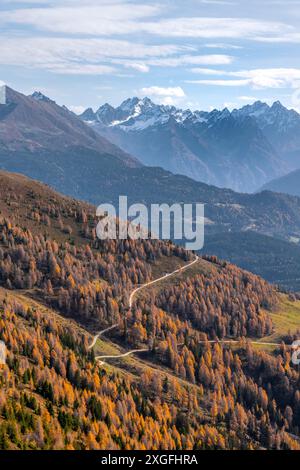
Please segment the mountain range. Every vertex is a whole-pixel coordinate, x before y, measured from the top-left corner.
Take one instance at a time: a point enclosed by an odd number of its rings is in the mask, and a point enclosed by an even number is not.
[[[152,203],[204,203],[206,223],[205,231],[207,248],[212,236],[214,244],[219,236],[220,246],[225,235],[253,233],[251,245],[254,247],[253,236],[258,247],[266,246],[264,236],[272,237],[271,251],[277,252],[276,244],[282,240],[289,244],[291,251],[300,240],[300,198],[267,191],[256,194],[237,193],[229,189],[223,189],[197,181],[184,175],[176,175],[159,167],[146,166],[101,136],[74,114],[40,93],[35,93],[31,96],[25,96],[13,90],[7,89],[7,103],[0,106],[0,168],[7,171],[21,173],[45,183],[66,195],[98,205],[103,202],[117,204],[120,195],[127,195],[129,204],[136,202],[148,205]],[[232,255],[236,263],[243,265],[243,245],[236,242],[238,235],[234,235],[236,252],[232,254],[232,246],[219,252],[224,257]],[[275,263],[270,280],[283,280],[286,287],[288,279],[294,279],[294,264],[292,267],[293,273],[286,266],[285,275],[278,278]],[[266,261],[258,260],[254,249],[252,262],[247,262],[246,268],[259,273]],[[118,116],[119,120],[124,119],[124,115]],[[296,286],[291,280],[290,286]],[[285,263],[282,256],[281,264]]]
[[[140,99],[135,97],[124,101],[121,105],[115,108],[106,103],[95,112],[90,107],[80,117],[96,131],[148,166],[158,166],[177,174],[182,174],[203,182],[221,187],[228,187],[236,191],[253,192],[257,190],[269,181],[300,167],[300,115],[295,111],[286,109],[279,101],[270,106],[259,101],[231,112],[226,108],[220,111],[215,109],[211,112],[184,110],[171,106],[156,105],[148,98]]]

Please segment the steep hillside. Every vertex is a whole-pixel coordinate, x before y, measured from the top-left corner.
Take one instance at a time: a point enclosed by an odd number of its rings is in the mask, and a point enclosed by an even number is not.
[[[74,317],[82,323],[103,327],[114,322],[123,322],[123,313],[128,311],[129,294],[137,284],[143,284],[164,272],[174,269],[193,260],[193,255],[169,242],[145,240],[119,240],[99,241],[94,234],[97,221],[90,207],[81,203],[62,197],[43,185],[32,182],[23,177],[2,174],[1,194],[0,284],[5,288],[26,290],[31,295],[58,309],[65,315]],[[208,282],[203,289],[208,289],[211,283],[220,284],[221,290],[226,283],[236,292],[233,297],[237,300],[240,294],[248,296],[250,301],[254,303],[258,316],[260,305],[275,302],[273,290],[265,281],[225,264],[220,264],[213,260],[199,260],[193,269],[193,275],[201,275],[201,282]],[[130,311],[127,327],[141,321],[137,310],[137,319],[133,318]],[[248,311],[245,307],[245,317],[238,320],[241,328],[246,328]],[[136,338],[138,342],[145,340],[149,334],[141,330]],[[241,297],[240,313],[246,305]],[[250,293],[254,288],[256,292],[255,301]],[[158,335],[163,321],[155,328]],[[204,324],[200,327],[205,331]]]
[[[66,193],[82,197],[81,188],[83,181],[88,181],[89,177],[94,183],[94,192],[96,192],[97,181],[105,171],[114,171],[120,173],[127,167],[141,166],[136,160],[94,132],[72,113],[42,95],[37,94],[27,97],[7,87],[7,100],[5,105],[0,105],[0,168],[21,173],[40,180]]]
[[[141,450],[149,449],[171,450],[256,449],[264,447],[275,449],[299,449],[297,442],[288,432],[294,431],[293,423],[284,418],[280,406],[267,426],[263,420],[270,415],[266,408],[266,385],[268,379],[272,380],[272,362],[264,353],[256,353],[250,349],[229,355],[229,351],[208,345],[203,349],[202,366],[208,363],[216,378],[208,385],[207,380],[213,379],[207,375],[200,377],[201,385],[195,385],[171,375],[167,370],[153,368],[142,361],[136,361],[134,372],[129,373],[116,367],[99,366],[88,349],[89,337],[86,331],[75,324],[65,321],[56,313],[20,297],[16,299],[11,292],[0,290],[0,338],[5,341],[8,353],[6,365],[1,366],[0,397],[0,450],[7,450],[67,450],[128,449]],[[246,358],[242,367],[239,362],[245,353],[252,354],[261,370],[268,367],[269,372],[261,375],[263,386],[256,391],[251,378],[255,376],[255,369],[249,370]],[[222,370],[226,369],[225,382],[229,392],[223,395],[224,403],[217,401],[212,388]],[[236,404],[229,390],[229,381],[232,375],[237,382],[237,390],[241,395]],[[292,387],[295,378],[282,368],[280,372],[282,379]],[[257,410],[252,409],[246,399],[250,391]],[[278,391],[274,394],[279,401]],[[277,402],[273,399],[273,409]]]
[[[288,194],[300,197],[300,170],[296,170],[280,178],[273,180],[265,185],[263,189],[264,190],[276,191],[276,192]]]
[[[145,371],[142,378],[129,374],[108,373],[95,362],[93,354],[87,349],[90,339],[88,333],[74,324],[66,322],[53,312],[24,299],[16,300],[11,293],[0,290],[0,339],[5,340],[8,350],[7,366],[2,366],[0,386],[0,449],[45,450],[62,450],[132,449],[139,450],[147,449],[206,448],[223,448],[225,444],[224,430],[218,431],[202,413],[199,394],[193,387],[189,390],[174,379],[170,381],[168,391],[160,391],[161,374]],[[189,438],[182,420],[184,415],[189,417]],[[193,408],[186,409],[187,402],[193,403]],[[149,381],[153,384],[150,392],[148,386]]]
[[[270,106],[257,100],[253,105],[248,105],[238,110],[233,110],[233,115],[239,117],[247,116],[253,118],[270,143],[276,150],[282,162],[285,162],[286,166],[290,170],[294,170],[300,168],[300,115],[293,109],[286,109],[279,101],[275,102]]]
[[[26,96],[6,86],[6,105],[0,105],[0,147],[1,153],[8,152],[29,152],[33,154],[40,152],[61,152],[74,151],[77,149],[87,149],[104,154],[110,155],[128,163],[134,164],[132,159],[118,148],[97,134],[73,114],[66,109],[57,105],[56,103],[43,95],[36,93],[31,96]]]

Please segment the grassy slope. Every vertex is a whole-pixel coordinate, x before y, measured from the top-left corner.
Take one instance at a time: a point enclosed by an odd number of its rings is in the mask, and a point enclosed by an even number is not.
[[[289,334],[297,333],[300,329],[300,301],[291,301],[287,295],[281,294],[280,297],[280,302],[276,310],[270,313],[274,326],[274,333],[263,339],[272,342],[280,342],[282,338]]]

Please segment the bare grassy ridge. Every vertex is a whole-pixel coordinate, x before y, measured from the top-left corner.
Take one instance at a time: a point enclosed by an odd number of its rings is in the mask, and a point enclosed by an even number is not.
[[[274,330],[272,334],[262,339],[261,341],[277,342],[286,341],[289,336],[291,338],[295,335],[299,337],[300,329],[300,300],[291,300],[289,296],[285,294],[279,294],[279,302],[277,306],[269,313],[272,319]]]

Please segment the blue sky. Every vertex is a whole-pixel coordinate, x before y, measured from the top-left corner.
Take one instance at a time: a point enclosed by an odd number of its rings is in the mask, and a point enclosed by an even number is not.
[[[258,99],[269,102],[279,100],[287,106],[300,110],[300,0],[162,0],[158,1],[122,0],[0,0],[0,79],[14,88],[28,94],[38,89],[52,98],[78,112],[89,106],[96,108],[105,102],[117,105],[124,99],[133,96],[148,96],[158,103],[173,104],[180,107],[195,109],[229,108],[238,107]]]

